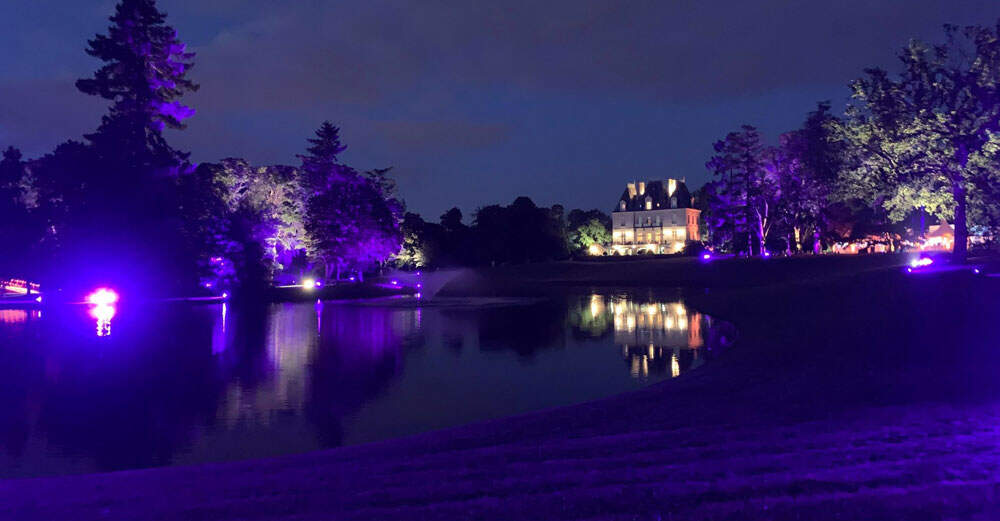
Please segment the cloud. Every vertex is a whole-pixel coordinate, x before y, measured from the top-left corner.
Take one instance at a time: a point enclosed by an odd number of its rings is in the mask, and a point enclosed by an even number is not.
[[[207,90],[230,93],[211,100],[252,106],[299,105],[325,100],[370,104],[384,102],[429,83],[443,83],[454,89],[503,84],[512,89],[563,90],[601,95],[610,93],[674,101],[753,93],[805,83],[845,82],[867,65],[891,61],[892,54],[913,35],[936,37],[943,22],[976,23],[1000,14],[997,5],[977,0],[909,2],[905,3],[846,0],[819,3],[761,0],[753,2],[633,1],[570,0],[486,2],[394,2],[376,0],[359,2],[305,2],[272,10],[261,4],[260,18],[224,31],[200,50]]]
[[[0,146],[15,146],[20,148],[28,155],[40,155],[51,150],[56,145],[69,139],[82,140],[82,134],[95,130],[107,105],[101,100],[78,93],[74,85],[74,79],[66,79],[6,81],[0,81]]]
[[[461,149],[472,149],[493,146],[506,142],[511,136],[511,129],[503,124],[481,123],[454,120],[450,121],[428,121],[395,120],[375,122],[373,131],[382,137],[392,149],[414,152],[433,152],[454,151]]]

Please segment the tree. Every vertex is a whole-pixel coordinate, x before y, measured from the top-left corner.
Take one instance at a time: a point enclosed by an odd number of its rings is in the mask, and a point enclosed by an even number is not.
[[[347,147],[340,142],[339,128],[325,120],[315,132],[316,137],[306,140],[311,144],[307,149],[308,154],[299,156],[302,162],[303,180],[302,185],[312,194],[317,194],[330,189],[335,182],[345,180],[343,169],[337,158]]]
[[[586,252],[592,244],[606,245],[611,243],[611,219],[607,214],[596,209],[586,211],[575,209],[569,212],[566,225],[569,245],[571,249],[577,252]]]
[[[374,170],[362,174],[338,161],[336,156],[346,148],[340,143],[339,129],[325,121],[309,141],[308,154],[302,156],[301,182],[306,188],[305,218],[306,250],[309,256],[324,266],[325,276],[329,278],[335,274],[338,280],[345,269],[356,271],[360,277],[368,266],[382,262],[399,252],[402,241],[399,224],[404,205],[393,194],[394,184],[387,176],[388,169]]]
[[[821,236],[826,230],[829,219],[828,210],[831,204],[830,196],[843,160],[843,143],[834,138],[832,127],[839,121],[829,113],[831,105],[827,102],[819,102],[815,111],[809,113],[802,128],[782,135],[778,146],[779,166],[779,183],[782,217],[793,236],[796,249],[801,252],[805,242],[811,238],[814,253],[818,253],[821,247]]]
[[[591,245],[606,245],[611,243],[611,234],[607,227],[598,219],[592,219],[570,230],[569,239],[574,250],[581,252],[586,252]]]
[[[186,160],[187,155],[172,149],[161,135],[164,128],[183,129],[183,121],[194,114],[194,110],[177,101],[186,93],[197,90],[197,85],[187,78],[194,56],[178,38],[175,30],[166,23],[166,15],[157,9],[154,0],[123,0],[117,5],[107,34],[98,34],[90,42],[86,53],[106,63],[92,77],[76,81],[77,89],[86,94],[99,96],[113,102],[97,131],[87,137],[101,152],[104,159],[118,165],[150,171],[174,166]],[[133,171],[122,174],[137,174]]]
[[[718,205],[713,212],[720,220],[728,223],[732,230],[732,237],[746,233],[749,255],[761,254],[772,226],[778,192],[778,185],[776,176],[775,155],[762,144],[759,133],[755,127],[744,125],[740,131],[730,133],[723,139],[714,144],[715,155],[705,165],[717,177],[717,181],[711,188],[711,199]]]
[[[22,193],[22,184],[25,180],[26,171],[20,150],[9,146],[4,152],[0,164],[0,236],[4,237],[7,253],[0,255],[0,268],[4,268],[3,273],[11,273],[20,264],[15,257],[20,257],[23,252],[30,244],[29,217]]]
[[[971,26],[963,29],[945,25],[945,43],[933,46],[915,40],[899,53],[903,71],[895,78],[882,69],[867,69],[863,77],[852,82],[853,100],[846,113],[846,121],[837,127],[838,133],[850,146],[850,160],[841,177],[843,195],[865,200],[874,206],[884,208],[893,221],[901,221],[914,211],[922,210],[940,218],[953,219],[955,232],[954,257],[961,262],[966,258],[969,219],[992,220],[999,179],[995,166],[1000,158],[1000,36],[997,28]]]

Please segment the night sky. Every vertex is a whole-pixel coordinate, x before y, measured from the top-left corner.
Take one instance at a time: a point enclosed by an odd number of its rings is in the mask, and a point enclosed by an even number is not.
[[[170,22],[198,56],[192,75],[202,89],[184,100],[199,111],[185,131],[168,133],[168,139],[199,162],[239,156],[258,163],[297,164],[306,139],[325,118],[340,126],[349,148],[342,159],[359,169],[392,166],[409,209],[433,219],[456,204],[468,215],[477,207],[528,195],[538,203],[609,210],[628,179],[686,177],[693,189],[709,178],[704,166],[714,141],[745,122],[760,127],[770,139],[800,123],[818,100],[831,100],[839,112],[849,94],[846,83],[868,66],[895,66],[894,53],[912,37],[938,40],[942,23],[991,24],[1000,16],[1000,2],[988,0],[683,1],[603,2],[583,0],[422,2],[285,0],[159,0]],[[2,0],[0,10],[0,146],[16,145],[32,158],[95,128],[106,104],[76,91],[72,82],[99,67],[83,50],[89,37],[105,31],[114,0]]]

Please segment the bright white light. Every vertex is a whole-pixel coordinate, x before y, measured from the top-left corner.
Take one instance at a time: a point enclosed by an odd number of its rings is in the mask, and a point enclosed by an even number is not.
[[[110,289],[106,288],[100,288],[87,296],[87,302],[97,306],[107,306],[115,304],[118,300],[118,296],[117,293]]]
[[[304,289],[309,290],[313,289],[316,285],[316,281],[314,279],[308,278],[303,280],[303,285]]]
[[[100,321],[109,321],[116,315],[116,308],[111,305],[98,305],[90,310],[89,314],[94,318]]]
[[[922,258],[913,259],[910,263],[911,268],[916,268],[923,267],[933,264],[933,259],[925,257],[920,257]]]

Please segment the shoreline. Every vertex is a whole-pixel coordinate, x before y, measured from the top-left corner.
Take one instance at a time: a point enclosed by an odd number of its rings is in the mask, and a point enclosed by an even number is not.
[[[799,265],[795,279],[775,280],[770,267],[730,289],[720,289],[723,279],[747,272],[746,263],[736,262],[688,279],[713,282],[708,291],[683,290],[685,300],[701,311],[736,324],[739,344],[705,368],[640,390],[590,402],[375,443],[268,459],[85,475],[0,481],[0,517],[7,519],[330,519],[455,519],[604,518],[609,511],[625,519],[763,519],[906,518],[913,516],[965,517],[996,512],[1000,429],[1000,383],[994,382],[990,344],[968,326],[951,333],[918,321],[930,305],[941,323],[970,326],[992,319],[992,310],[1000,309],[1000,283],[959,272],[913,279],[892,268],[899,259],[871,258],[841,262],[842,270],[820,277],[817,265]],[[578,267],[549,264],[525,266],[521,285],[510,285],[516,267],[469,271],[442,290],[444,295],[519,293],[548,277],[556,288],[578,279]],[[652,260],[632,271],[634,280],[653,277],[652,288],[678,279],[678,268]],[[589,285],[606,285],[608,273],[597,273]],[[890,322],[885,319],[886,308],[898,313]]]

